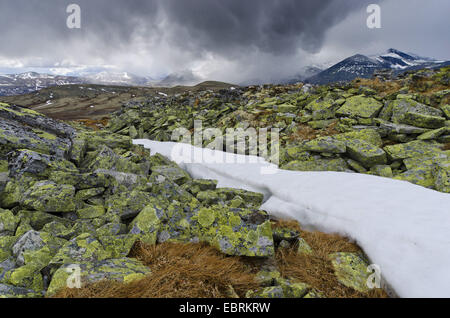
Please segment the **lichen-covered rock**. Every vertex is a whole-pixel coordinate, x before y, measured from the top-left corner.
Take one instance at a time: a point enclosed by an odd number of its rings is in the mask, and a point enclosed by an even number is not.
[[[164,215],[164,206],[157,198],[152,198],[151,203],[148,204],[129,225],[129,233],[132,234],[139,235],[140,240],[148,244],[155,244],[157,239],[157,234],[160,228],[161,220]]]
[[[299,171],[329,171],[344,172],[348,170],[347,164],[345,160],[341,158],[337,159],[320,159],[308,161],[292,161],[282,166],[281,168],[286,170]]]
[[[387,165],[377,165],[373,167],[372,166],[371,171],[372,173],[378,176],[389,178],[391,178],[394,176],[393,173],[391,166]]]
[[[277,270],[260,270],[256,275],[256,279],[258,283],[262,286],[266,287],[273,286],[276,282],[277,279],[281,278],[281,273]]]
[[[239,209],[230,209],[223,207],[215,206],[212,208],[201,208],[193,218],[199,223],[199,238],[203,241],[207,241],[224,253],[229,255],[252,256],[260,256],[258,257],[271,256],[274,254],[274,244],[272,235],[271,224],[266,213],[261,211],[255,211]]]
[[[5,283],[17,287],[25,288],[37,291],[44,291],[44,282],[42,274],[40,272],[40,268],[34,264],[28,264],[30,265],[25,265],[11,270],[6,272],[2,280]]]
[[[92,234],[84,233],[67,242],[64,246],[63,245],[49,263],[50,268],[58,267],[64,264],[70,264],[82,262],[93,262],[100,261],[116,257],[121,257],[126,256],[137,239],[135,236],[115,236],[98,238]]]
[[[252,290],[247,292],[245,297],[248,298],[284,298],[284,294],[283,289],[281,286],[273,286],[271,287],[267,287],[254,291]]]
[[[22,199],[24,194],[36,181],[30,177],[22,176],[22,177],[10,179],[6,184],[2,192],[0,192],[0,206],[4,208],[12,208],[19,204]]]
[[[96,262],[67,264],[61,267],[54,273],[47,292],[47,296],[51,296],[58,292],[62,288],[67,287],[67,283],[74,271],[79,269],[80,277],[80,282],[82,287],[87,284],[98,282],[104,280],[113,280],[127,283],[144,278],[147,275],[151,274],[151,270],[136,259],[128,258],[119,258],[117,259],[109,259]]]
[[[93,188],[106,188],[113,184],[114,178],[106,171],[98,171],[91,173],[74,173],[59,171],[55,171],[50,174],[48,180],[58,184],[63,184],[70,185],[74,186],[76,190],[83,190]]]
[[[102,216],[106,213],[105,207],[101,206],[86,206],[86,207],[82,209],[78,209],[76,213],[79,219],[93,219],[98,218]]]
[[[402,118],[400,119],[400,123],[408,124],[411,125],[419,127],[434,129],[442,127],[446,126],[445,125],[446,119],[442,117],[421,114],[413,112],[409,112],[405,114],[404,114]]]
[[[73,226],[73,222],[71,220],[53,215],[52,214],[38,211],[22,210],[18,212],[17,217],[21,222],[25,221],[31,225],[34,230],[39,231],[52,222],[60,223],[67,227]]]
[[[308,292],[311,288],[309,285],[302,283],[297,282],[293,282],[287,279],[279,278],[276,281],[278,285],[282,288],[283,292],[283,298],[303,298]]]
[[[179,167],[174,165],[169,165],[171,166],[156,166],[152,167],[152,174],[155,175],[161,175],[179,185],[181,185],[191,180],[191,178],[188,173]]]
[[[435,185],[435,178],[433,174],[432,168],[427,166],[415,168],[409,170],[394,177],[394,179],[398,180],[407,181],[411,183],[432,189],[434,189]]]
[[[53,171],[58,171],[70,173],[78,173],[78,171],[74,164],[69,161],[53,156],[43,154],[30,150],[25,149],[15,151],[9,154],[9,165],[10,177],[15,178],[26,175],[36,178],[48,178]]]
[[[347,152],[350,157],[355,160],[361,163],[364,167],[368,168],[372,167],[376,165],[385,164],[387,161],[387,157],[385,152],[381,149],[367,142],[360,140],[350,140],[346,143],[347,147]]]
[[[446,127],[443,127],[441,128],[426,132],[417,137],[418,140],[431,140],[436,139],[445,134],[450,132],[450,128]]]
[[[321,138],[318,138],[314,140],[307,142],[301,146],[306,151],[324,153],[332,153],[341,154],[346,152],[346,146],[345,142],[337,140],[333,138],[329,137],[325,137]]]
[[[7,236],[14,235],[16,229],[19,222],[19,221],[15,216],[10,210],[5,210],[0,208],[0,236]]]
[[[54,155],[60,158],[63,158],[70,148],[70,139],[60,138],[54,135],[41,130],[23,125],[13,121],[1,119],[0,123],[0,153],[5,154],[13,150],[20,149],[29,149],[45,154]]]
[[[50,261],[52,257],[66,242],[64,239],[57,238],[48,233],[34,231],[32,230],[27,232],[17,240],[17,241],[12,247],[13,254],[16,258],[16,264],[20,266],[27,265],[35,265],[41,268],[45,267]]]
[[[84,201],[96,196],[103,194],[105,192],[105,188],[101,187],[97,188],[93,188],[89,189],[81,190],[76,193],[75,198],[78,201]]]
[[[219,196],[223,196],[224,200],[229,201],[233,200],[234,199],[238,196],[242,198],[245,202],[247,207],[259,208],[262,204],[264,199],[264,195],[260,193],[250,191],[241,189],[224,188],[220,188],[216,190],[216,192]]]
[[[107,198],[105,203],[107,208],[107,212],[111,214],[115,214],[120,216],[123,220],[135,218],[147,205],[151,203],[155,195],[150,193],[136,190],[134,190],[128,193],[126,192],[119,193],[111,196]]]
[[[278,243],[282,241],[283,240],[290,241],[294,241],[300,236],[299,232],[288,228],[282,227],[277,227],[272,229],[273,237],[274,241]]]
[[[0,262],[2,262],[7,259],[12,255],[12,248],[18,239],[18,237],[14,236],[0,236]],[[15,263],[15,258],[14,261]]]
[[[128,150],[132,148],[132,140],[130,137],[117,134],[106,131],[97,131],[95,132],[83,131],[77,133],[77,138],[86,140],[87,151],[96,151],[100,149],[105,146],[111,149],[120,148]]]
[[[428,131],[427,130],[426,128],[422,128],[409,125],[401,124],[397,124],[389,122],[384,122],[384,121],[380,123],[380,128],[386,132],[386,135],[399,134],[408,134],[406,135],[415,134],[422,134]]]
[[[437,127],[425,127],[415,122],[414,118],[421,118],[423,116],[440,117],[443,115],[442,111],[436,108],[425,105],[408,98],[403,99],[398,99],[392,102],[392,121],[395,123],[400,123],[409,124],[413,126],[427,128],[439,128]],[[410,114],[415,114],[408,120],[407,118],[405,121],[405,115],[409,113]],[[418,115],[417,117],[414,115]]]
[[[14,286],[5,284],[0,284],[0,298],[40,298],[44,296],[45,295],[41,292],[37,292],[33,290]]]
[[[87,158],[84,163],[83,161],[82,167],[87,171],[93,172],[99,169],[104,170],[111,170],[119,172],[130,173],[140,175],[148,175],[150,165],[148,162],[136,163],[126,158],[122,157],[117,154],[111,149],[106,146],[102,146],[91,158]]]
[[[48,212],[70,212],[75,211],[75,188],[70,185],[60,185],[50,181],[42,181],[34,184],[29,190],[24,193],[20,203],[25,207],[39,211]]]
[[[361,255],[353,253],[336,253],[330,255],[331,262],[335,271],[335,274],[339,282],[346,286],[354,289],[361,292],[365,293],[369,291],[367,284],[368,279],[370,274],[367,270],[369,264]]]
[[[298,246],[297,253],[300,254],[304,254],[309,255],[313,253],[313,251],[310,245],[302,238],[298,238]]]
[[[443,106],[442,104],[441,109],[445,115],[447,119],[450,119],[450,105],[448,104],[444,105]]]
[[[333,136],[333,138],[341,141],[346,142],[354,140],[359,140],[364,141],[375,146],[380,147],[383,145],[383,142],[379,132],[374,129],[363,129],[361,130],[348,132],[346,133],[340,134]]]
[[[217,204],[219,202],[220,198],[219,194],[215,191],[209,190],[205,191],[198,192],[196,198],[201,202],[204,204],[209,205]]]
[[[376,117],[382,108],[383,104],[376,100],[372,98],[368,98],[363,95],[359,95],[361,96],[356,96],[349,98],[343,106],[337,110],[336,114],[339,116],[347,116],[354,117],[371,118]]]
[[[447,160],[449,161],[439,163],[436,167],[435,174],[435,186],[436,190],[446,193],[450,193],[450,160]]]
[[[408,143],[402,144],[398,144],[384,147],[384,149],[392,161],[393,160],[401,160],[414,157],[419,157],[432,156],[437,152],[441,152],[441,145],[437,143],[433,142],[426,141],[422,141],[413,141]]]
[[[195,195],[200,192],[202,191],[206,191],[210,190],[212,191],[216,190],[218,181],[216,180],[196,179],[195,179],[190,182],[183,184],[183,188]]]

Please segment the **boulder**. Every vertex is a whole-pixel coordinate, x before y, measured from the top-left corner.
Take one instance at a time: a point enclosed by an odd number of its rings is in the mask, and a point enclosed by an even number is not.
[[[347,152],[349,157],[361,163],[364,167],[369,168],[374,167],[372,166],[384,164],[387,162],[387,157],[385,151],[375,146],[370,143],[360,140],[354,139],[356,140],[350,140],[346,142],[347,148]]]
[[[81,287],[90,284],[104,280],[112,280],[127,283],[144,278],[147,275],[151,274],[151,270],[136,259],[128,258],[119,258],[117,259],[111,259],[88,263],[81,263],[67,264],[62,266],[54,273],[47,292],[47,296],[51,296],[57,293],[60,289],[65,288],[70,277],[75,271],[79,271]]]
[[[349,98],[343,106],[337,110],[336,115],[343,117],[347,116],[352,117],[373,118],[377,116],[382,108],[383,104],[373,98],[367,97],[360,95],[361,96],[356,96]]]
[[[433,142],[426,141],[422,141],[413,141],[406,143],[402,144],[398,144],[384,147],[384,149],[388,156],[392,160],[401,160],[409,158],[418,157],[433,156],[437,152],[441,152],[441,145],[437,143]]]
[[[292,161],[282,166],[281,168],[286,170],[299,171],[329,171],[344,172],[348,170],[347,164],[345,160],[341,158],[337,159],[319,159],[308,161]]]
[[[0,122],[0,155],[5,155],[9,152],[16,149],[30,149],[45,154],[54,155],[60,158],[63,158],[70,148],[70,140],[61,138],[43,131],[14,122],[2,119]]]
[[[22,206],[39,211],[46,212],[71,212],[75,211],[75,188],[70,185],[60,185],[50,181],[36,182],[28,191],[23,194],[23,197],[20,202]]]
[[[69,161],[53,156],[43,154],[30,150],[24,149],[26,150],[19,150],[9,153],[9,170],[11,179],[26,175],[36,178],[48,178],[53,171],[57,171],[71,173],[79,173],[75,165]]]
[[[339,282],[346,286],[354,289],[363,293],[367,293],[369,290],[367,283],[370,274],[367,270],[369,264],[365,258],[361,255],[353,253],[336,253],[330,255],[330,259],[332,263],[337,278]]]
[[[332,153],[341,154],[346,152],[346,143],[342,141],[337,140],[331,137],[321,137],[323,138],[318,138],[308,142],[304,143],[301,147],[306,151],[312,152],[327,153]]]
[[[0,298],[40,298],[44,296],[45,295],[41,292],[37,292],[33,290],[14,286],[5,284],[0,284]]]

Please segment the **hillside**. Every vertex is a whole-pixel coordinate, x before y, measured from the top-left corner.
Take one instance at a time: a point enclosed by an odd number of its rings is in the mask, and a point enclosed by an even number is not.
[[[0,96],[0,102],[18,105],[32,109],[54,118],[63,120],[70,119],[100,119],[119,109],[123,103],[133,99],[139,100],[149,98],[153,96],[165,96],[161,94],[172,95],[191,91],[196,92],[204,90],[215,90],[226,89],[233,86],[232,84],[211,81],[201,83],[195,86],[179,86],[171,88],[156,87],[138,87],[116,86],[92,85],[68,85],[45,88],[39,91],[27,94],[14,96]]]

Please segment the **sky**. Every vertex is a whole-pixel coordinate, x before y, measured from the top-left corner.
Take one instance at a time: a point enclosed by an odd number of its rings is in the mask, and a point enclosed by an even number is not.
[[[193,74],[198,78],[238,83],[257,81],[275,81],[295,76],[307,65],[334,64],[347,57],[358,53],[370,55],[383,52],[392,47],[403,51],[450,61],[450,43],[448,34],[450,30],[450,1],[446,0],[206,0],[16,0],[0,0],[0,19],[2,26],[0,37],[0,73],[15,73],[31,70],[44,70],[59,74],[71,74],[75,72],[95,72],[103,70],[114,72],[124,71],[141,76],[147,76],[158,79],[172,73]],[[365,23],[368,17],[367,6],[373,2],[381,6],[381,29],[369,29]],[[69,15],[66,10],[70,3],[78,4],[81,9],[81,29],[68,29],[66,22]]]

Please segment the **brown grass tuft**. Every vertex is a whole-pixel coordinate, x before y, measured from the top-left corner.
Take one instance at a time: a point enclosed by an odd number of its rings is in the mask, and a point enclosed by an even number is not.
[[[311,247],[313,251],[312,255],[297,254],[297,245],[289,249],[279,249],[276,254],[276,259],[281,273],[284,278],[288,278],[305,283],[322,292],[326,297],[333,298],[383,298],[388,297],[386,293],[380,289],[370,291],[368,294],[364,294],[347,287],[337,281],[332,264],[328,257],[330,254],[338,252],[360,252],[361,250],[357,245],[351,242],[347,238],[334,234],[326,234],[318,231],[312,232],[304,231],[300,229],[300,225],[295,221],[288,222],[284,221],[275,226],[287,227],[294,230],[300,230],[301,236]]]
[[[255,259],[240,257],[228,257],[206,244],[184,244],[166,243],[154,246],[137,243],[129,257],[135,257],[151,268],[152,274],[141,280],[126,284],[117,282],[105,281],[89,285],[81,289],[63,289],[54,297],[61,298],[206,298],[220,298],[237,296],[243,297],[248,290],[257,289],[258,285],[255,280],[255,267],[259,263]],[[325,297],[336,298],[384,298],[389,296],[381,289],[373,290],[366,294],[358,292],[339,283],[334,274],[334,269],[327,255],[337,252],[361,252],[360,248],[349,240],[338,235],[331,235],[319,232],[309,232],[302,230],[299,223],[295,221],[273,221],[273,228],[281,227],[287,228],[300,232],[302,237],[312,248],[314,252],[310,255],[302,255],[297,253],[297,246],[287,249],[277,249],[275,260],[282,276],[291,280],[306,283],[323,293]]]
[[[130,256],[139,259],[152,270],[152,274],[141,280],[126,284],[115,282],[105,281],[89,285],[81,289],[65,289],[59,292],[55,297],[60,298],[222,298],[231,297],[230,286],[240,297],[244,296],[247,290],[258,287],[254,275],[241,257],[228,257],[206,244],[182,244],[166,243],[153,246],[137,243]]]
[[[86,119],[77,120],[75,121],[79,122],[85,126],[92,129],[96,131],[98,131],[104,128],[108,123],[109,119],[105,117],[100,120],[96,120]]]
[[[442,148],[442,150],[447,151],[445,150],[450,150],[450,143],[448,143],[444,144],[444,146]]]
[[[399,81],[388,81],[384,82],[377,78],[373,79],[365,79],[359,78],[353,82],[353,86],[354,88],[358,88],[361,86],[365,86],[375,90],[379,94],[383,97],[399,91],[403,86]]]

